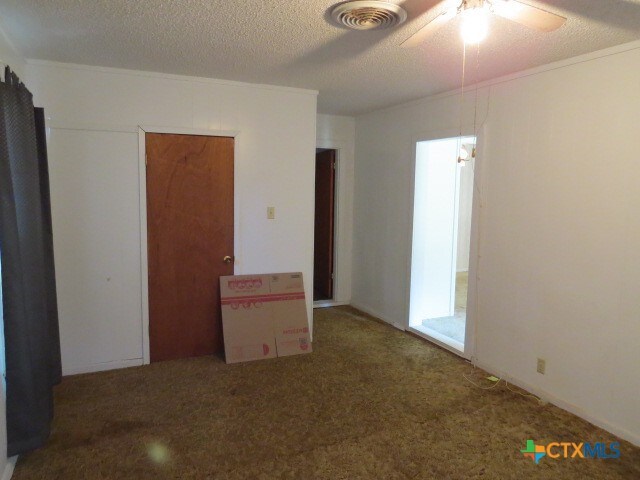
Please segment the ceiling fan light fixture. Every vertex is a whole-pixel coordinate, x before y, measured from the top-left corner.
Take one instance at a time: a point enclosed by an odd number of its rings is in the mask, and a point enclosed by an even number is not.
[[[489,29],[489,10],[483,6],[464,10],[462,14],[461,33],[463,39],[466,44],[478,44],[487,37]]]
[[[462,163],[464,166],[464,161],[466,161],[469,157],[469,151],[468,151],[466,146],[464,145],[462,146],[461,146],[459,154],[459,163]]]

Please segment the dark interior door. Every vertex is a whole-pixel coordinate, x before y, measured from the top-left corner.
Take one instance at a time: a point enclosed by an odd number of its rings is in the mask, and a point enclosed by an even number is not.
[[[233,257],[234,235],[234,138],[163,134],[146,134],[147,172],[148,261],[149,269],[149,321],[150,355],[151,362],[213,354],[223,349],[219,291],[219,276],[233,274],[233,262],[225,263],[224,256]]]
[[[335,150],[326,150],[316,154],[315,214],[314,263],[314,300],[324,300],[333,298],[334,235],[334,207],[335,185]]]

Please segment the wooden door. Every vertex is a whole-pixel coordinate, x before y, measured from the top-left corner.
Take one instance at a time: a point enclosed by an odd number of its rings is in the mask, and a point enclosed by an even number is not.
[[[224,256],[233,257],[234,237],[234,138],[165,134],[146,134],[147,174],[148,262],[149,270],[149,321],[150,355],[151,362],[213,354],[223,349],[219,289],[219,276],[233,274],[233,262],[225,263]]]
[[[334,201],[335,179],[335,150],[328,150],[316,154],[315,216],[314,261],[314,300],[324,300],[333,298],[334,235]]]

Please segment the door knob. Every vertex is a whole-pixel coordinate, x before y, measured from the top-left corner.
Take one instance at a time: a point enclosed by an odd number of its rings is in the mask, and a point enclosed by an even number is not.
[[[233,257],[231,256],[226,256],[223,258],[223,262],[227,264],[229,264],[233,262]]]

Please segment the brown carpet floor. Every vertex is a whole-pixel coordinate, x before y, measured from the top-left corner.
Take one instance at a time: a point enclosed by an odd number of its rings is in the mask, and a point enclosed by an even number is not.
[[[483,391],[462,378],[464,374],[481,383],[485,374],[460,359],[421,340],[377,322],[348,307],[316,310],[314,354],[229,366],[211,357],[159,363],[142,367],[65,378],[55,391],[56,413],[49,445],[19,459],[14,479],[424,479],[640,479],[640,449],[621,441],[622,458],[615,460],[555,460],[544,457],[538,466],[520,453],[528,438],[544,444],[553,441],[618,441],[614,436],[553,406],[540,406],[536,400],[515,394],[503,386]]]

